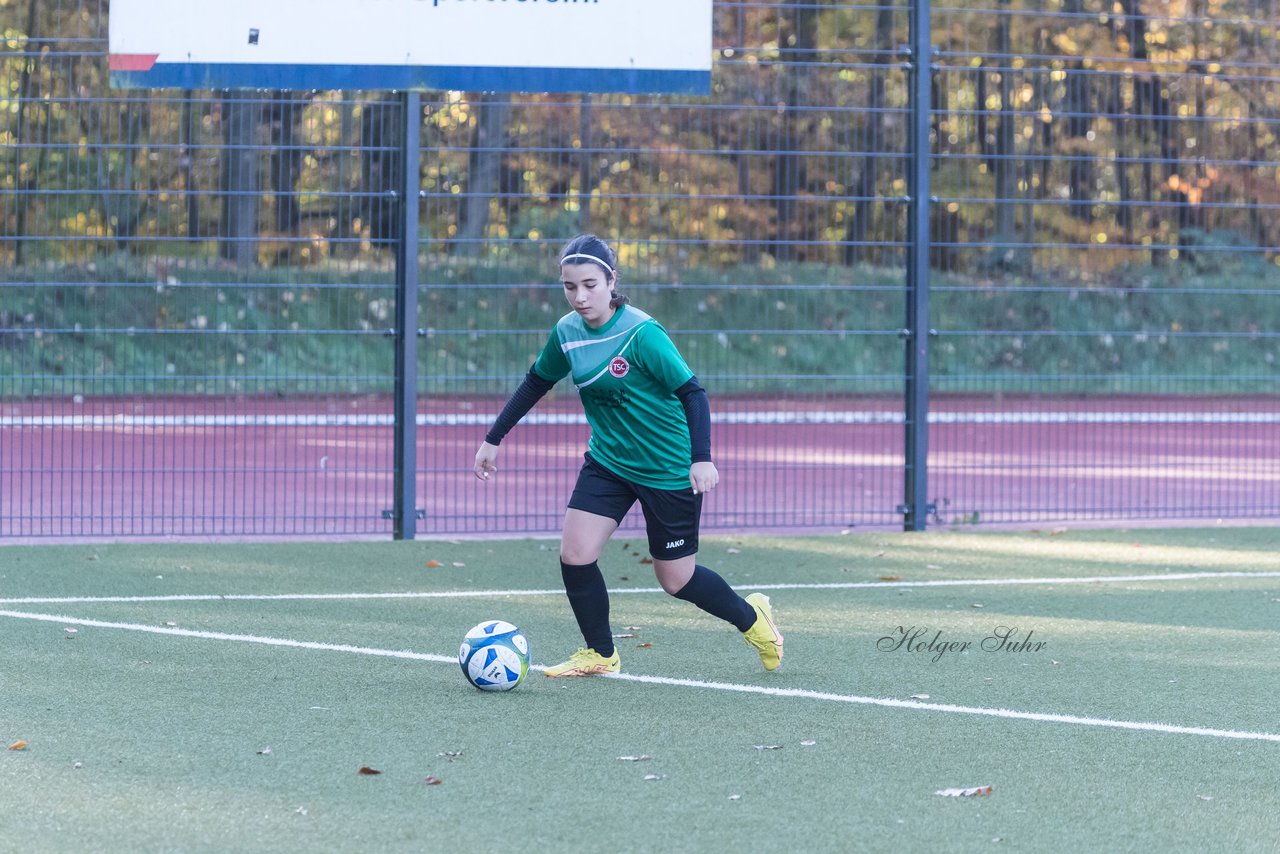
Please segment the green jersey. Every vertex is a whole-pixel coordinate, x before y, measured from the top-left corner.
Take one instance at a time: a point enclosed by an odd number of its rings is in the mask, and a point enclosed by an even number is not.
[[[664,329],[655,319],[633,307],[623,304],[600,329],[591,329],[576,312],[564,316],[556,325],[532,370],[551,383],[569,375],[578,389],[591,432],[588,450],[597,462],[623,478],[651,488],[670,490],[688,489],[691,460],[690,435],[683,407],[674,392],[695,376]]]

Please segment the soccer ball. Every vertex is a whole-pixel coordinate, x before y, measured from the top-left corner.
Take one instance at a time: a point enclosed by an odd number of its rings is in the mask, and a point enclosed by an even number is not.
[[[459,663],[463,673],[469,682],[478,689],[486,691],[508,691],[519,685],[527,673],[529,665],[529,643],[524,634],[513,624],[498,619],[480,623],[468,631],[460,647]]]

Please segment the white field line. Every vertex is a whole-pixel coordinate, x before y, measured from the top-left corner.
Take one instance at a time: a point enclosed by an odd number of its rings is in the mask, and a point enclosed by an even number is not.
[[[0,598],[0,605],[122,603],[233,601],[287,601],[435,599],[509,597],[563,595],[563,589],[496,589],[480,590],[366,593],[264,594],[179,594],[144,596],[101,596]],[[1225,571],[1217,572],[1173,573],[1117,576],[951,579],[925,581],[745,584],[738,585],[745,590],[816,590],[921,588],[942,587],[1103,584],[1209,580],[1235,578],[1280,578],[1280,571]],[[642,594],[663,593],[660,587],[610,589],[609,594]]]
[[[95,415],[81,414],[0,416],[0,428],[137,428],[316,427],[393,427],[394,415],[383,413],[351,414],[294,414],[259,414]],[[1122,411],[1112,412],[1059,411],[955,412],[934,411],[928,414],[929,424],[1280,424],[1280,412],[1181,412]],[[862,411],[754,411],[713,413],[713,424],[776,425],[809,424],[861,425],[905,423],[903,412],[870,410]],[[417,414],[416,426],[439,427],[489,427],[497,413]],[[521,422],[526,426],[586,425],[585,417],[579,413],[534,413]]]
[[[491,597],[564,595],[564,589],[524,590],[425,591],[419,592],[303,594],[180,594],[145,596],[62,597],[36,597],[0,599],[0,605],[56,604],[204,602],[211,601],[290,601],[335,600],[344,601],[367,600],[479,598]],[[612,592],[661,592],[661,587]]]
[[[181,637],[260,644],[271,646],[324,651],[341,652],[364,655],[457,664],[457,657],[414,652],[406,650],[391,650],[349,645],[302,641],[262,636],[184,629],[174,627],[104,621],[60,615],[30,613],[18,611],[0,610],[0,617],[57,623],[62,625],[122,630]]]
[[[1280,734],[1145,722],[1051,713],[1043,713],[842,694],[805,690],[620,673],[607,677],[614,680],[654,685],[711,690],[785,698],[792,698],[918,711],[935,712],[1168,734],[1257,741],[1280,742]],[[271,646],[452,664],[456,665],[456,657],[403,650],[392,650],[350,645],[302,641],[290,639],[112,622],[59,615],[2,610],[0,616],[61,624],[211,640],[259,644]],[[533,665],[531,670],[544,671],[545,666]]]
[[[819,692],[802,689],[771,688],[763,686],[617,673],[608,676],[613,679],[660,685],[708,689],[782,697],[789,697],[891,708],[970,715],[1162,733],[1248,740],[1280,742],[1280,734],[1188,726],[1051,713],[1028,712],[1005,709],[978,707]]]

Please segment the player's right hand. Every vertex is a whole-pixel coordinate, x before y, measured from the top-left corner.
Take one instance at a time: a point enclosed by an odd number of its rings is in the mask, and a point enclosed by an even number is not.
[[[483,442],[476,454],[473,470],[477,478],[483,481],[488,481],[492,473],[497,472],[496,461],[498,447],[487,442]]]

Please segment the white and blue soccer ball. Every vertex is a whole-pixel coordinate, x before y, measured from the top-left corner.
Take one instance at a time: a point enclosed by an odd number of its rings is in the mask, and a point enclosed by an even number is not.
[[[486,691],[508,691],[519,685],[529,671],[530,647],[527,638],[514,624],[499,620],[491,620],[480,623],[468,631],[460,647],[459,664],[468,681],[478,689]]]

